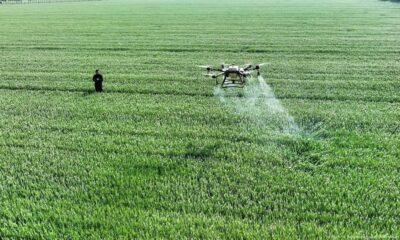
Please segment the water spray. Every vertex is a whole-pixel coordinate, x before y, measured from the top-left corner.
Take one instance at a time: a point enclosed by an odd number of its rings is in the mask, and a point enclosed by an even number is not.
[[[258,76],[257,78],[249,78],[248,85],[243,89],[239,91],[244,91],[238,96],[237,89],[223,89],[217,86],[214,90],[214,95],[219,98],[220,102],[231,108],[238,114],[249,119],[257,127],[278,131],[289,134],[295,134],[299,132],[299,128],[294,119],[289,113],[288,111],[275,96],[271,87],[270,87],[262,76]]]

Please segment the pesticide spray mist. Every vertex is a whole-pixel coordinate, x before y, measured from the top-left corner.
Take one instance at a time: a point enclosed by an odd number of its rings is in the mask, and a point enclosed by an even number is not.
[[[299,128],[292,117],[275,96],[270,86],[266,82],[262,76],[256,78],[249,78],[247,86],[238,94],[238,89],[222,89],[219,87],[214,88],[214,95],[219,98],[222,103],[233,109],[236,113],[250,121],[256,127],[275,132],[280,131],[278,132],[289,134],[295,134],[299,132]]]

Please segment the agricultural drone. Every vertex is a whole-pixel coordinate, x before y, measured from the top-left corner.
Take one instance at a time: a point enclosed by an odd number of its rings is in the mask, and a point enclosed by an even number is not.
[[[252,75],[253,71],[257,71],[257,76],[260,76],[260,70],[262,66],[266,65],[266,63],[259,64],[247,64],[242,67],[238,65],[232,64],[222,64],[220,68],[215,68],[210,65],[199,66],[207,71],[204,76],[212,78],[216,80],[216,85],[219,85],[218,78],[223,75],[223,79],[221,87],[225,88],[230,87],[244,87],[246,82],[246,78]]]

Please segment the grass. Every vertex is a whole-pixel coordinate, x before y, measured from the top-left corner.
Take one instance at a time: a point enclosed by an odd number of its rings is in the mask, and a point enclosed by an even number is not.
[[[134,0],[47,4],[0,7],[0,238],[15,239],[181,238],[273,239],[323,238],[400,238],[400,182],[399,178],[400,160],[400,47],[399,3],[375,0],[317,1],[205,1],[144,1]],[[237,112],[214,96],[213,80],[203,79],[196,65],[228,63],[264,62],[272,62],[264,77],[300,128],[300,132],[291,135],[265,126],[268,122]],[[90,78],[96,68],[103,70],[105,93],[94,94]]]

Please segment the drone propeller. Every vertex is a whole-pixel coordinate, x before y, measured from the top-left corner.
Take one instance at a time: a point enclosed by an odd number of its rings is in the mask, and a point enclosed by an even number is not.
[[[258,70],[263,66],[271,64],[269,63],[263,63],[255,65],[254,70]]]
[[[253,64],[252,64],[248,63],[250,64],[246,64],[242,67],[246,70],[247,70],[253,67]]]
[[[217,76],[214,74],[202,74],[206,77],[210,77],[214,78]]]
[[[206,69],[208,68],[212,68],[212,66],[210,65],[202,65],[198,66],[198,67]]]
[[[213,67],[209,65],[202,65],[204,66],[199,66],[199,67],[204,69],[207,70],[208,73],[212,71],[213,69]]]
[[[222,63],[221,65],[222,69],[223,69],[232,65],[233,65],[235,64],[230,64]]]

